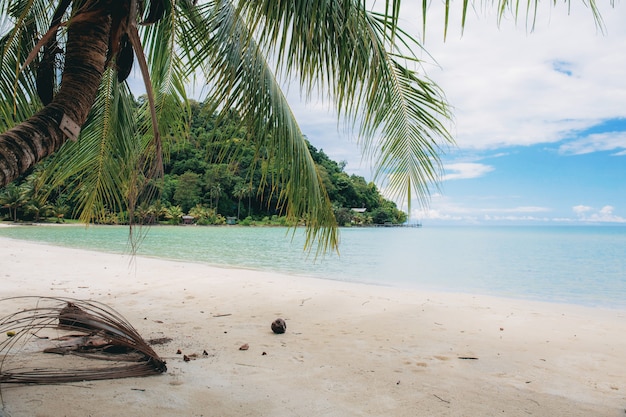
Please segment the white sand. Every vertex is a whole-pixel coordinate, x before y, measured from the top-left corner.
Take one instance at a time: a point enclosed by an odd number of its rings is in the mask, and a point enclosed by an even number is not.
[[[127,318],[145,338],[170,337],[174,341],[154,348],[168,363],[168,373],[153,377],[45,386],[1,386],[5,408],[0,417],[43,416],[515,416],[625,416],[626,403],[626,312],[468,295],[428,293],[305,278],[247,270],[214,268],[203,265],[107,254],[47,246],[0,238],[2,253],[0,264],[0,297],[34,295],[85,298],[107,303]],[[0,305],[0,316],[31,306],[4,300]],[[287,334],[274,335],[269,325],[278,316],[287,321]],[[200,354],[197,359],[184,363],[178,349],[185,354]],[[238,349],[246,342],[251,347],[246,352]]]

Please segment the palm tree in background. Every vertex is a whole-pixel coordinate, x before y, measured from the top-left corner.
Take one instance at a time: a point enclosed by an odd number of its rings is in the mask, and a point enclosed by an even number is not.
[[[13,221],[17,223],[17,210],[26,204],[26,199],[24,195],[24,190],[20,187],[14,184],[10,184],[0,191],[0,206],[9,210],[10,216]]]
[[[267,183],[279,185],[267,193],[278,196],[278,202],[289,218],[307,220],[307,242],[318,241],[324,249],[337,244],[336,224],[331,206],[304,139],[277,80],[297,78],[305,96],[323,90],[359,135],[364,153],[376,163],[376,179],[383,179],[390,193],[426,202],[430,187],[439,179],[441,147],[453,143],[444,125],[451,116],[441,90],[420,71],[419,61],[411,51],[421,47],[418,42],[397,27],[400,0],[386,0],[382,11],[368,10],[365,0],[216,0],[197,3],[192,0],[0,0],[0,16],[4,18],[0,35],[0,93],[0,188],[5,186],[46,157],[54,154],[41,178],[52,186],[69,183],[85,221],[113,209],[133,208],[159,190],[154,178],[160,176],[162,150],[169,141],[184,139],[188,133],[190,113],[185,87],[194,82],[204,82],[207,102],[213,103],[216,111],[238,111],[247,128],[249,141],[279,169],[262,171]],[[135,100],[126,81],[134,62],[145,79],[146,97]],[[498,3],[502,11],[509,3],[505,0]],[[462,2],[464,15],[468,6],[468,0]]]

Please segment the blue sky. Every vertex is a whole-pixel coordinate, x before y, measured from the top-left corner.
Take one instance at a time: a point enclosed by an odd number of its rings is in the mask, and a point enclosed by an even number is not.
[[[449,127],[458,144],[443,156],[445,175],[439,190],[434,192],[429,207],[420,207],[414,201],[411,218],[426,224],[626,224],[626,26],[626,5],[616,4],[615,8],[601,7],[605,30],[597,28],[589,9],[574,1],[569,12],[565,4],[543,5],[533,31],[528,31],[523,19],[516,23],[507,18],[498,26],[493,10],[471,10],[463,35],[460,29],[460,9],[454,10],[447,40],[443,43],[443,22],[442,11],[434,1],[429,10],[425,46],[429,54],[422,57],[426,73],[442,87],[454,113],[454,123]],[[371,179],[371,167],[361,157],[354,136],[337,129],[337,119],[324,101],[300,102],[293,91],[289,95],[303,131],[317,148],[322,148],[332,159],[348,161],[346,171]],[[421,14],[418,7],[404,1],[401,24],[421,40]]]

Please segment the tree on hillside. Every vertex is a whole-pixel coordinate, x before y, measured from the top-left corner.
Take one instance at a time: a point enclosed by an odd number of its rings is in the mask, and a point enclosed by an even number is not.
[[[186,213],[194,206],[200,202],[200,194],[199,175],[193,172],[188,171],[178,177],[176,190],[173,196],[174,202],[181,206],[183,211]]]

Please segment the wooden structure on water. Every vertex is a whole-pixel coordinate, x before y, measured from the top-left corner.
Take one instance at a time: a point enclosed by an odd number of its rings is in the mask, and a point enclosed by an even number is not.
[[[383,224],[374,224],[360,225],[354,224],[349,227],[378,227],[399,228],[419,228],[423,227],[421,223],[410,223],[398,224],[387,223]]]

